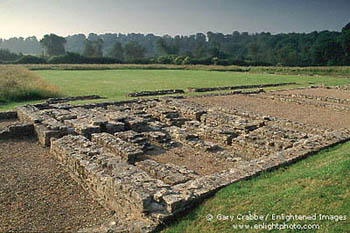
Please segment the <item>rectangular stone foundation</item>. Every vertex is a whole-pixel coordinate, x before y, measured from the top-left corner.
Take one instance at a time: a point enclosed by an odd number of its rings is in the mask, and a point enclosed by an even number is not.
[[[233,183],[294,162],[335,144],[349,140],[350,133],[348,129],[337,130],[300,123],[300,122],[215,106],[207,107],[186,100],[169,98],[160,100],[155,99],[118,103],[104,103],[74,106],[68,105],[37,105],[18,108],[18,116],[21,121],[33,124],[40,143],[45,146],[51,145],[51,154],[65,166],[76,180],[89,191],[107,208],[114,210],[119,215],[128,216],[124,219],[134,219],[137,226],[141,221],[146,232],[151,231],[154,227],[186,211],[213,194],[219,189]],[[202,165],[208,168],[205,172],[199,169]],[[126,232],[135,228],[128,226]],[[132,221],[124,221],[133,226]]]

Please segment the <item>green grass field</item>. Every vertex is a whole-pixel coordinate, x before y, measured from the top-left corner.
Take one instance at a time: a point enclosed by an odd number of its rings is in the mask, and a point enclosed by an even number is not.
[[[174,89],[185,89],[191,87],[211,87],[230,86],[252,84],[261,84],[291,82],[296,82],[300,86],[307,86],[311,83],[315,84],[336,85],[350,84],[350,79],[338,77],[324,76],[309,76],[287,75],[265,74],[255,74],[244,72],[226,72],[199,70],[143,70],[139,69],[135,70],[120,69],[118,70],[43,70],[31,71],[44,79],[50,84],[58,87],[61,95],[66,96],[91,95],[98,95],[106,97],[110,100],[121,100],[126,99],[125,95],[131,92],[147,90]],[[18,105],[22,105],[26,103],[34,103],[32,102],[13,102],[5,105],[0,105],[0,111],[8,110]],[[188,95],[194,95],[193,92]]]
[[[350,181],[348,177],[350,173],[350,142],[325,150],[317,154],[288,167],[279,169],[273,172],[263,174],[255,178],[233,184],[219,191],[214,198],[207,200],[198,208],[178,220],[163,232],[171,233],[184,232],[190,233],[201,232],[332,232],[336,233],[350,232]],[[320,228],[316,230],[306,230],[302,231],[290,230],[240,230],[239,227],[252,226],[263,223],[267,225],[275,223],[299,224],[303,226],[307,224],[318,224]],[[297,215],[316,216],[316,220],[282,220],[272,220],[272,215]],[[240,216],[249,214],[267,217],[267,220],[241,220]],[[236,216],[233,220],[223,220],[223,216]],[[210,213],[213,217],[212,222],[206,219]],[[329,219],[331,215],[336,217]],[[340,221],[340,215],[344,219]],[[314,229],[318,226],[310,226]],[[324,215],[321,220],[320,214]]]
[[[290,82],[295,82],[301,85],[309,85],[310,82],[317,84],[338,85],[350,83],[350,80],[341,78],[327,77],[297,76],[265,74],[254,74],[244,73],[224,72],[189,70],[115,70],[93,71],[67,71],[47,70],[45,71],[36,71],[37,74],[42,77],[50,83],[60,87],[62,94],[67,96],[76,95],[83,95],[96,94],[107,97],[111,99],[118,100],[124,99],[126,94],[130,92],[145,90],[176,89],[185,89],[189,87],[207,87],[230,86],[249,84],[260,84]]]

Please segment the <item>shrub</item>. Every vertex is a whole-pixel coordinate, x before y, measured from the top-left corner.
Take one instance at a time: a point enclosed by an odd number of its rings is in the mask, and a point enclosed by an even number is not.
[[[185,58],[186,57],[181,56],[177,56],[174,60],[174,62],[173,63],[177,65],[179,65],[183,64],[183,62]]]
[[[23,56],[14,62],[16,64],[45,64],[47,63],[45,59],[40,57],[29,55],[25,55],[27,56]]]
[[[74,53],[68,53],[65,55],[51,57],[48,61],[49,64],[80,64],[84,63],[85,59],[82,55]]]
[[[66,55],[51,57],[48,61],[49,64],[118,64],[122,63],[122,61],[118,59],[109,57],[86,57],[76,53],[67,53]]]
[[[185,57],[182,63],[184,65],[192,64],[192,60],[191,62],[192,59],[188,56],[186,57]]]
[[[22,56],[11,52],[7,49],[0,49],[0,64],[4,62],[2,61],[8,61],[6,62],[13,61],[17,60]]]
[[[157,58],[157,63],[162,64],[172,64],[173,58],[170,56],[161,56]]]

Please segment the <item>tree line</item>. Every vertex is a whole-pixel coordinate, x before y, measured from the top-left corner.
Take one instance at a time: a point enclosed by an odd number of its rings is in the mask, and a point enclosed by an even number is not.
[[[273,35],[265,32],[252,34],[235,31],[231,34],[227,34],[208,32],[207,34],[199,33],[188,36],[177,36],[173,37],[166,35],[161,37],[151,34],[146,35],[133,33],[127,35],[123,34],[109,33],[99,35],[91,33],[87,36],[79,34],[63,37],[53,34],[45,35],[40,41],[36,37],[20,38],[11,38],[7,40],[0,39],[0,61],[7,62],[16,61],[26,63],[35,62],[62,63],[90,63],[94,62],[109,63],[150,63],[173,64],[200,64],[239,65],[278,65],[289,66],[350,65],[350,23],[342,28],[341,32],[331,31],[326,31],[306,33],[284,33]]]

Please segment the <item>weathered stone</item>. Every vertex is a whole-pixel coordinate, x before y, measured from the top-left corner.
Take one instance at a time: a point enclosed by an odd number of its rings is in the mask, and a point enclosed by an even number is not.
[[[73,128],[76,133],[84,136],[90,138],[92,134],[96,133],[100,133],[102,130],[101,131],[101,126],[91,124],[89,121],[80,119],[75,119],[71,120],[67,120],[63,122],[69,126],[69,127]]]
[[[142,132],[149,131],[148,122],[148,120],[141,117],[135,117],[131,118],[129,117],[127,118],[126,118],[125,122],[128,128],[134,131],[138,132]]]
[[[258,88],[275,87],[280,86],[293,85],[297,83],[279,83],[277,84],[270,84],[252,85],[247,85],[235,86],[223,87],[205,88],[192,88],[188,91],[193,92],[206,92],[224,90],[232,90],[243,89]]]
[[[17,118],[17,112],[15,111],[7,111],[3,112],[0,112],[0,120],[4,120],[15,119]]]
[[[12,124],[14,125],[10,125],[4,129],[0,130],[0,139],[16,138],[26,136],[33,136],[34,134],[34,129],[33,125],[29,124]]]
[[[111,133],[109,134],[113,134],[117,132],[121,132],[126,130],[126,128],[125,123],[114,121],[111,121],[107,122],[105,126],[106,128],[106,132]]]
[[[77,96],[73,97],[57,98],[51,98],[46,101],[46,103],[51,104],[67,102],[73,101],[84,100],[88,100],[99,99],[103,98],[97,95],[91,95],[89,96]]]
[[[132,93],[128,93],[127,96],[130,97],[137,97],[146,96],[163,95],[171,94],[186,93],[182,90],[177,89],[173,89],[171,90],[166,90],[150,91],[145,91]]]
[[[168,184],[172,185],[182,183],[184,183],[189,180],[198,177],[199,175],[193,171],[190,170],[184,167],[180,167],[173,164],[161,164],[153,160],[148,159],[134,164],[138,167],[147,172],[153,177],[159,179]]]
[[[162,132],[158,131],[153,131],[151,132],[150,132],[146,134],[150,139],[150,140],[155,141],[159,143],[165,143],[170,141],[170,139],[168,135]]]
[[[151,149],[151,146],[149,142],[146,137],[142,134],[129,130],[130,131],[119,132],[115,133],[115,136],[123,140],[124,141],[129,142],[133,144],[138,145],[140,149],[145,151]]]
[[[107,133],[101,133],[99,134],[92,134],[92,138],[91,136],[92,141],[98,143],[98,144],[107,148],[112,152],[115,153],[120,156],[127,161],[132,162],[136,160],[139,156],[143,155],[143,152],[139,146],[131,142],[128,142]]]
[[[153,199],[153,195],[160,189],[168,189],[169,186],[158,180],[151,178],[148,174],[134,166],[121,161],[114,163],[114,166],[107,170],[97,161],[104,159],[113,159],[113,155],[103,154],[102,148],[96,147],[94,154],[89,154],[93,145],[85,138],[81,136],[66,136],[57,140],[52,140],[50,151],[58,160],[69,168],[76,179],[86,187],[90,189],[106,203],[108,207],[113,209],[117,212],[129,213],[134,212],[139,214],[153,210],[157,207],[158,212],[165,211],[164,207]]]

